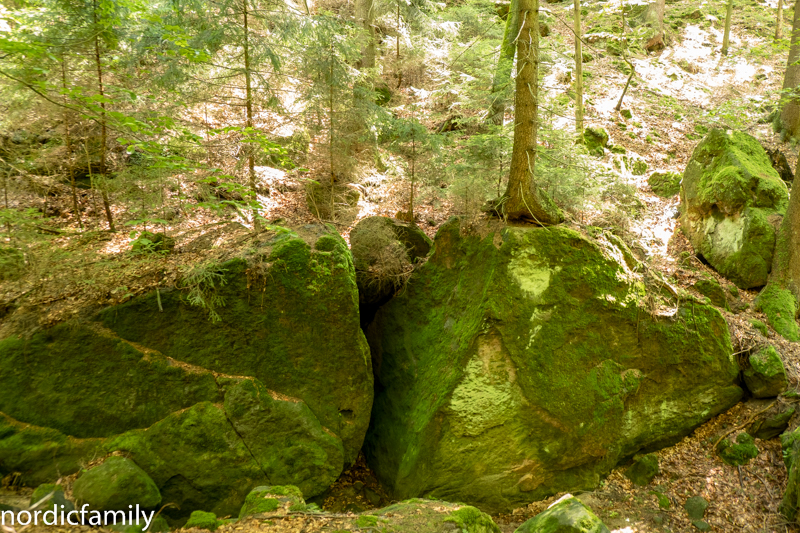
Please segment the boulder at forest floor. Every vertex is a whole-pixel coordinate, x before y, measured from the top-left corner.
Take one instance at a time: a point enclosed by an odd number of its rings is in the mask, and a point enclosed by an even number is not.
[[[437,233],[432,257],[415,272],[405,290],[381,309],[368,332],[376,367],[377,395],[365,451],[372,468],[396,498],[424,495],[469,503],[489,512],[504,511],[561,491],[593,488],[619,461],[638,452],[675,442],[700,424],[738,402],[743,392],[736,384],[738,370],[725,321],[717,309],[697,302],[669,303],[661,313],[651,313],[643,303],[648,296],[642,279],[626,261],[626,252],[601,235],[597,242],[569,229],[505,227],[501,224],[471,227],[454,218]]]

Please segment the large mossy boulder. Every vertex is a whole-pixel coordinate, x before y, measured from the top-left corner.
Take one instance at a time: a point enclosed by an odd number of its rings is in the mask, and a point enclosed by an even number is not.
[[[705,258],[710,265],[742,289],[764,286],[771,269],[777,230],[788,205],[788,189],[772,166],[766,153],[758,141],[748,134],[713,129],[696,147],[684,173],[681,188],[681,227],[697,253]]]
[[[117,456],[112,456],[99,465],[90,469],[79,477],[73,484],[73,496],[78,506],[87,505],[92,509],[100,511],[107,510],[127,510],[129,505],[138,505],[144,509],[150,509],[156,507],[161,501],[161,495],[153,480],[134,462],[128,458]]]
[[[32,332],[18,331],[0,340],[0,475],[20,471],[24,483],[34,486],[74,472],[90,460],[118,451],[129,457],[154,480],[166,503],[174,504],[163,512],[174,519],[199,508],[223,516],[237,513],[249,490],[260,485],[297,485],[307,497],[322,493],[357,456],[369,423],[373,389],[371,361],[366,341],[359,326],[358,297],[351,255],[343,239],[329,227],[319,225],[290,230],[276,226],[249,238],[221,262],[201,267],[179,287],[145,295],[70,322]],[[190,305],[186,299],[192,293],[216,304],[217,323],[209,320],[209,309]]]
[[[781,435],[781,441],[784,461],[788,474],[788,478],[784,494],[780,508],[781,514],[791,522],[797,522],[798,509],[800,511],[800,427],[794,430]]]
[[[467,502],[489,512],[507,510],[561,491],[591,488],[620,461],[642,450],[672,443],[739,400],[743,391],[735,384],[738,373],[725,320],[715,308],[695,301],[652,315],[643,304],[648,298],[642,279],[625,264],[625,253],[601,234],[597,241],[566,228],[522,228],[491,224],[471,230],[454,218],[439,229],[431,258],[417,270],[404,291],[379,310],[368,334],[376,367],[376,394],[372,425],[365,444],[366,458],[396,499],[422,494]]]

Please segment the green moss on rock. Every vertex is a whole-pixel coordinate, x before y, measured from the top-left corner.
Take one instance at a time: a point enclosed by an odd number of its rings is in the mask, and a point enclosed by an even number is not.
[[[698,254],[702,255],[719,272],[730,279],[741,288],[751,288],[765,285],[771,266],[775,246],[776,228],[788,205],[788,192],[785,185],[773,168],[765,151],[758,141],[745,133],[716,130],[710,131],[695,149],[684,173],[681,192],[681,227]]]
[[[680,192],[680,186],[682,175],[674,172],[653,172],[648,179],[648,184],[656,195],[665,198],[669,198],[676,195]]]
[[[790,290],[782,288],[777,284],[770,282],[761,292],[758,296],[756,302],[756,307],[767,315],[768,322],[775,330],[787,340],[795,342],[800,341],[800,329],[795,318],[797,313],[798,307],[796,298]]]
[[[247,250],[217,267],[227,282],[214,290],[215,295],[224,299],[226,305],[216,308],[221,321],[209,325],[205,310],[187,305],[184,290],[160,291],[163,312],[159,311],[156,293],[150,293],[101,312],[96,319],[122,338],[158,351],[168,357],[216,372],[257,378],[269,389],[303,400],[324,426],[343,440],[346,462],[353,463],[361,446],[370,419],[373,385],[369,350],[360,327],[357,289],[352,257],[344,240],[330,226],[312,225],[292,230],[276,227],[252,237]]]
[[[753,437],[747,433],[740,433],[736,438],[736,442],[732,443],[729,439],[723,439],[718,446],[718,452],[721,459],[726,463],[730,465],[737,466],[745,465],[758,456],[759,450],[755,445]]]
[[[515,530],[515,533],[609,533],[609,529],[592,511],[592,510],[576,498],[568,495],[543,512],[525,522]]]
[[[603,128],[595,127],[587,127],[584,131],[581,141],[586,147],[590,154],[597,157],[603,157],[605,148],[609,142],[609,137],[607,132]]]
[[[284,507],[288,508],[300,505],[305,506],[302,493],[297,487],[291,486],[259,486],[249,492],[239,513],[239,518],[241,519],[247,516],[272,513],[279,509]]]
[[[211,531],[215,531],[219,525],[217,517],[214,513],[201,511],[193,511],[190,516],[188,521],[184,524],[184,528],[194,528],[205,529]]]
[[[772,345],[767,345],[749,356],[750,367],[744,370],[743,377],[747,387],[756,398],[765,398],[778,396],[787,389],[788,383],[784,366],[780,356]]]
[[[100,510],[127,510],[129,505],[138,505],[144,509],[153,508],[161,504],[161,495],[155,483],[135,462],[123,457],[113,456],[106,459],[102,464],[95,467],[82,474],[74,483],[72,488],[74,497],[78,506],[88,504],[91,509]]]
[[[372,468],[397,499],[423,494],[463,501],[490,512],[505,510],[566,490],[590,489],[621,460],[647,447],[672,443],[706,420],[734,404],[741,396],[727,325],[717,309],[689,301],[671,317],[651,316],[638,305],[648,297],[641,279],[627,266],[622,251],[607,240],[595,241],[566,228],[528,229],[496,225],[466,230],[456,218],[442,226],[436,238],[433,256],[417,270],[405,290],[382,308],[367,333],[376,363],[378,385],[372,424],[364,449]]]

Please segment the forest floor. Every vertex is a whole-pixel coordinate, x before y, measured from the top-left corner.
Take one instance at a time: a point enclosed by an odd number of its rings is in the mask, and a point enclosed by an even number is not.
[[[647,162],[650,170],[683,172],[695,145],[709,127],[721,126],[739,129],[757,136],[767,147],[783,149],[793,169],[797,157],[762,120],[778,99],[787,52],[772,46],[774,4],[751,3],[747,24],[734,22],[729,56],[721,56],[723,9],[685,0],[668,4],[667,22],[684,19],[664,51],[632,58],[637,82],[626,95],[623,108],[633,113],[627,120],[613,110],[627,78],[620,57],[603,53],[603,42],[588,43],[594,60],[585,67],[593,74],[587,88],[587,125],[605,127],[613,143]],[[633,486],[622,474],[624,465],[612,472],[596,490],[579,495],[615,533],[695,531],[682,506],[688,497],[699,495],[711,502],[705,518],[714,531],[775,532],[800,531],[777,512],[787,479],[779,440],[756,441],[761,454],[745,468],[725,465],[713,452],[713,443],[722,432],[742,425],[761,404],[745,402],[709,421],[677,444],[657,452],[662,472],[646,487]],[[53,322],[61,320],[90,300],[117,303],[149,289],[155,283],[174,283],[182,269],[208,257],[188,251],[165,258],[159,263],[117,258],[130,248],[131,237],[123,231],[113,234],[95,232],[81,238],[81,250],[66,258],[54,256],[37,267],[43,272],[59,261],[76,272],[48,291],[28,281],[0,286],[0,302],[10,302],[27,294],[33,306],[49,302]],[[615,223],[629,245],[648,265],[688,292],[701,276],[715,277],[725,288],[731,284],[695,257],[676,224],[678,198],[658,198],[647,185],[646,175],[635,176],[623,168],[623,178],[637,189],[638,216],[609,218],[607,210],[597,209],[571,214],[568,224],[577,228]],[[753,327],[751,320],[767,321],[750,306],[757,292],[741,290],[736,312],[723,311],[732,333],[736,353],[770,341],[783,356],[793,390],[800,390],[800,349],[769,330],[766,338]],[[266,219],[293,225],[317,221],[307,208],[304,173],[263,169],[261,176],[271,194],[261,198]],[[393,216],[407,208],[407,186],[402,177],[364,170],[359,186],[370,193],[361,196],[355,219],[338,225],[345,238],[358,219],[373,215]],[[431,236],[451,215],[465,213],[456,203],[424,190],[437,184],[422,184],[415,212],[420,226]],[[323,504],[342,510],[350,504],[368,505],[347,489],[358,483],[383,494],[372,473],[360,462],[339,481]],[[311,532],[328,528],[326,524],[309,516],[290,516],[270,524],[254,522],[224,526],[221,531]],[[179,246],[198,236],[208,225],[236,222],[199,210],[191,218],[169,226]],[[510,532],[560,496],[556,496],[494,518],[504,532]],[[566,3],[545,5],[554,17],[552,42],[571,43],[570,29],[558,20],[571,20]],[[569,90],[568,82],[555,71],[546,84],[554,97]],[[27,499],[26,491],[3,489],[0,502],[17,504]],[[12,200],[16,206],[39,205],[36,193],[19,192]],[[608,153],[598,164],[613,168],[621,155]],[[69,229],[76,221],[65,218],[61,227]],[[69,204],[67,196],[49,201]],[[112,262],[125,268],[107,268]]]

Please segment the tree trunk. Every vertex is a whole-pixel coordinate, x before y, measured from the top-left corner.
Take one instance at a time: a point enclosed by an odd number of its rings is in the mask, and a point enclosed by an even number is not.
[[[656,29],[659,34],[663,34],[663,22],[665,11],[665,0],[656,0],[649,4],[648,4],[642,13],[639,18],[642,24],[649,24]]]
[[[721,51],[722,55],[727,55],[728,51],[730,30],[732,16],[733,6],[733,0],[729,0],[727,7],[725,23],[723,41],[722,49]]]
[[[511,81],[511,72],[516,49],[515,40],[519,31],[518,0],[511,0],[500,54],[494,76],[491,93],[491,105],[488,118],[492,124],[501,125],[504,119],[506,104],[503,95],[503,90]]]
[[[513,148],[508,187],[501,204],[497,206],[502,215],[508,219],[529,219],[541,225],[556,224],[563,221],[563,214],[543,190],[534,183],[534,174],[537,152],[538,116],[539,27],[538,18],[538,0],[519,0],[519,13],[521,28],[517,42],[517,69],[515,103],[515,126]]]
[[[800,86],[800,48],[800,8],[795,7],[792,29],[791,45],[784,79],[782,96],[780,103],[780,114],[777,120],[776,128],[781,134],[782,141],[793,140],[800,138],[800,98],[795,94]]]
[[[359,69],[366,68],[374,68],[375,64],[376,47],[375,42],[374,11],[374,4],[373,0],[356,0],[355,7],[355,11],[356,23],[363,28],[366,34],[366,41],[361,50],[361,58],[357,65]]]
[[[795,319],[800,301],[800,189],[792,189],[788,207],[777,236],[772,268],[767,286],[762,290],[757,299],[756,304],[766,315],[771,326],[789,341],[800,341],[800,330]],[[800,158],[799,156],[796,172],[800,171]]]
[[[82,219],[78,203],[76,186],[72,161],[73,150],[70,129],[69,109],[68,109],[66,93],[68,89],[67,78],[67,70],[66,57],[62,54],[61,59],[62,81],[62,88],[66,94],[63,99],[64,105],[63,117],[65,132],[66,156],[66,163],[71,186],[71,192],[74,212],[79,224],[80,230],[83,231]]]
[[[248,135],[252,135],[254,126],[253,115],[251,70],[250,66],[249,43],[248,0],[243,0],[243,18],[244,40],[243,46],[246,93],[246,127],[248,131]],[[259,219],[256,177],[254,161],[254,145],[250,143],[248,149],[249,184],[253,195],[253,200],[255,204],[253,208],[253,230],[258,231],[260,227]]]
[[[581,11],[580,0],[574,0],[574,28],[575,50],[575,91],[576,95],[575,102],[575,111],[576,131],[580,139],[583,133],[583,118],[584,114],[583,105],[583,87],[582,64],[582,48]]]
[[[102,63],[101,59],[99,30],[98,17],[98,8],[96,0],[94,3],[93,17],[96,30],[94,41],[95,49],[95,59],[98,87],[98,93],[101,98],[100,103],[101,144],[100,151],[99,173],[102,177],[101,192],[104,208],[110,232],[115,232],[115,228],[112,214],[110,208],[110,203],[107,192],[105,180],[106,176],[107,138],[106,111],[106,107],[104,99],[104,89]],[[86,160],[90,168],[91,166],[91,161]]]
[[[778,0],[777,9],[777,15],[775,35],[775,40],[778,40],[782,38],[783,13],[783,0]]]

